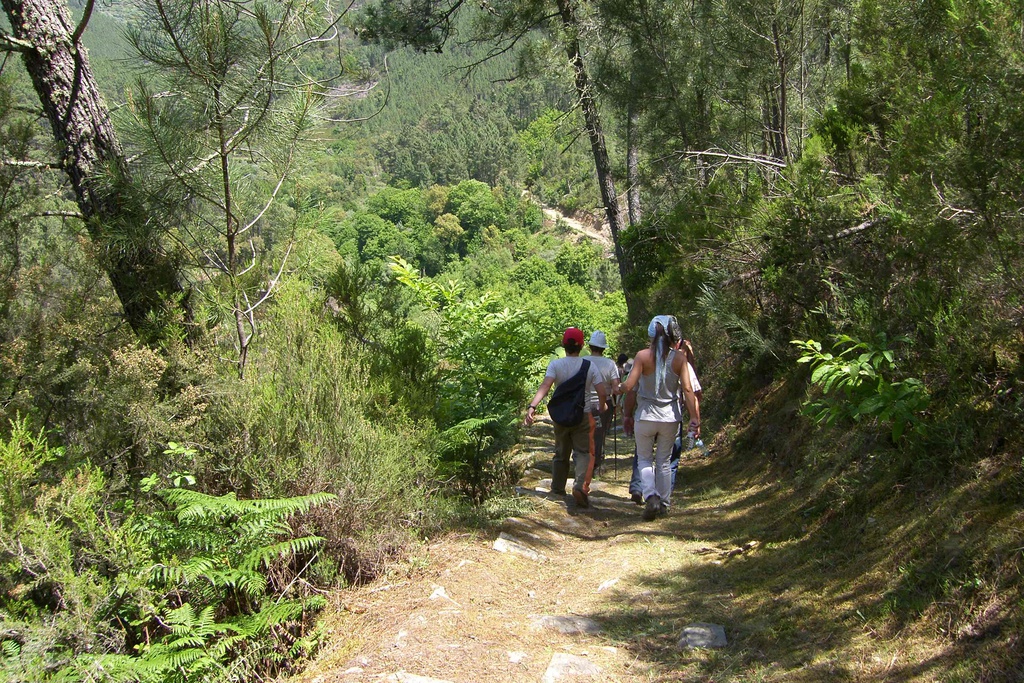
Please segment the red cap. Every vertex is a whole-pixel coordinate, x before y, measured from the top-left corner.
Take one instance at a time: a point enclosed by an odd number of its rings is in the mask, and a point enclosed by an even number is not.
[[[566,329],[562,339],[562,345],[565,346],[571,341],[575,342],[577,346],[582,347],[584,343],[584,335],[581,329],[571,327]]]

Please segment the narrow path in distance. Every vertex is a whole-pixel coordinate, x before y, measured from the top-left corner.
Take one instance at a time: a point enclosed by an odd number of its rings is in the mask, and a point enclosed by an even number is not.
[[[608,224],[602,221],[598,230],[593,225],[589,225],[564,214],[557,209],[548,207],[541,207],[546,220],[553,224],[562,221],[573,230],[584,235],[599,244],[607,254],[613,253],[614,247]]]

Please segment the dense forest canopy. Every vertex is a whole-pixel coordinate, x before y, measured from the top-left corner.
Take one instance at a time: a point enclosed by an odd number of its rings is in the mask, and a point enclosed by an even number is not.
[[[1022,221],[1024,217],[1024,20],[1015,2],[989,1],[561,0],[410,0],[343,4],[209,0],[118,1],[2,0],[6,21],[0,29],[0,436],[0,637],[3,671],[14,680],[191,680],[289,671],[319,644],[310,616],[324,604],[314,588],[371,579],[414,536],[503,514],[521,465],[513,456],[522,410],[565,326],[605,330],[615,352],[639,349],[650,313],[676,312],[718,397],[706,411],[709,425],[725,425],[770,386],[789,385],[803,408],[786,418],[811,434],[847,434],[850,451],[804,462],[797,453],[774,466],[837,472],[868,489],[883,476],[945,486],[987,458],[1007,479],[998,505],[1021,503]],[[544,208],[607,225],[608,247],[545,215]],[[979,566],[994,591],[1011,590],[1008,566]]]

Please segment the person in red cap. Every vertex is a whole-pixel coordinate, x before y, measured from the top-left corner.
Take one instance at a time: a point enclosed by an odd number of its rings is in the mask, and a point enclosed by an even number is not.
[[[524,422],[527,427],[534,423],[540,402],[546,397],[552,386],[556,386],[555,401],[559,394],[558,386],[565,384],[565,388],[579,386],[584,393],[583,397],[592,390],[597,393],[601,409],[605,406],[608,394],[598,369],[589,361],[578,356],[584,345],[584,334],[579,328],[571,327],[566,329],[562,339],[565,356],[550,361],[543,381],[529,405]],[[578,507],[589,507],[588,492],[585,486],[588,471],[592,467],[588,421],[581,416],[578,424],[566,426],[553,419],[555,435],[555,450],[552,462],[552,478],[551,493],[565,495],[571,453],[574,465],[574,482],[572,494]]]

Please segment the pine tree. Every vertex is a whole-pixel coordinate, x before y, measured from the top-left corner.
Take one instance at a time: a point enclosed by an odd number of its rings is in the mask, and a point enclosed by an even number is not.
[[[65,3],[52,0],[3,0],[2,4],[14,35],[0,35],[0,49],[20,53],[49,123],[60,158],[59,165],[66,174],[83,219],[132,329],[147,339],[154,334],[152,321],[170,298],[188,309],[176,262],[161,248],[159,229],[134,203],[124,201],[125,188],[132,182],[126,158],[99,91],[81,37],[92,8],[91,1],[82,23],[75,27]]]
[[[131,46],[146,71],[132,92],[129,110],[148,190],[147,202],[177,226],[173,236],[190,257],[192,269],[213,286],[202,289],[215,309],[233,328],[239,376],[244,374],[249,348],[257,330],[256,310],[272,295],[289,260],[297,219],[276,203],[286,181],[296,169],[302,144],[317,121],[314,114],[329,80],[313,81],[304,74],[311,52],[330,42],[340,17],[323,14],[323,5],[297,0],[268,4],[246,0],[172,0],[139,5],[140,18],[127,35]]]

